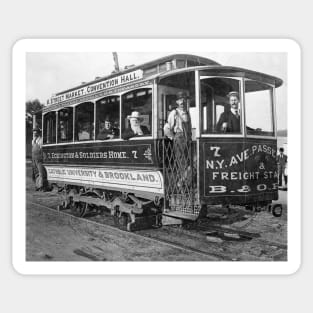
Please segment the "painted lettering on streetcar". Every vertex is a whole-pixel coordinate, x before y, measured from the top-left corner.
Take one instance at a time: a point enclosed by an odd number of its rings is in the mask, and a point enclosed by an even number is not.
[[[257,191],[257,192],[269,190],[267,191],[274,191],[278,189],[278,183],[272,183],[268,185],[264,184],[259,184],[255,186],[255,188],[250,187],[252,186],[247,185],[243,185],[238,189],[234,190],[230,190],[230,188],[226,186],[222,185],[210,185],[208,186],[210,195],[211,194],[218,194],[231,192],[231,193],[235,192],[244,193],[249,193]]]
[[[245,144],[241,142],[231,142],[218,144],[204,143],[203,148],[204,163],[203,163],[205,171],[204,176],[204,189],[206,195],[217,195],[221,194],[242,195],[253,193],[272,192],[278,190],[278,173],[276,167],[276,149],[274,145],[264,144]]]

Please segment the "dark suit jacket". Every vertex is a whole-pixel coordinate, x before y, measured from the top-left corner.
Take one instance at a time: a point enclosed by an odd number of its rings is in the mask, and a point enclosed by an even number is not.
[[[112,130],[110,129],[111,130],[103,129],[105,130],[101,130],[103,131],[99,133],[97,137],[97,140],[105,140],[109,139],[109,135],[112,135]]]
[[[227,127],[226,132],[239,133],[240,133],[241,129],[240,124],[240,116],[238,119],[231,111],[227,111],[222,113],[216,127],[216,129],[218,132],[222,131],[222,127],[223,123],[227,122]]]
[[[128,128],[122,135],[122,139],[127,140],[133,137],[142,137],[140,136],[138,135],[133,132],[131,128]],[[140,126],[143,133],[143,135],[142,136],[150,135],[150,132],[146,126],[142,125]]]
[[[286,167],[287,159],[287,157],[284,153],[282,157],[280,154],[280,152],[277,156],[276,161],[277,159],[278,168],[282,170]]]

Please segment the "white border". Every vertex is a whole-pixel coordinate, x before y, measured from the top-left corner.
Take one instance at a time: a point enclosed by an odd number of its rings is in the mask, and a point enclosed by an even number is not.
[[[13,136],[12,153],[13,174],[12,183],[12,260],[15,270],[22,274],[163,274],[293,274],[299,269],[301,261],[301,216],[300,212],[301,204],[301,182],[300,178],[301,158],[300,114],[301,104],[301,53],[299,45],[295,41],[288,39],[24,39],[17,42],[13,48],[12,69],[13,73],[12,90],[13,107],[12,112],[12,132]],[[27,52],[111,52],[112,50],[122,52],[160,52],[165,51],[170,51],[186,53],[194,51],[215,52],[283,52],[288,53],[288,132],[289,179],[288,184],[288,262],[214,262],[183,262],[93,262],[91,267],[91,262],[25,262],[26,239],[25,216],[25,182],[25,145],[21,144],[21,138],[25,138],[25,123],[26,68],[25,57]],[[19,186],[18,191],[15,186]]]

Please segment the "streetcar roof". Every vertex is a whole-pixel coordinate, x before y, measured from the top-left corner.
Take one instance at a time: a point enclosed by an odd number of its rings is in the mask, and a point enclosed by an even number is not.
[[[146,70],[152,68],[161,64],[175,60],[181,60],[194,62],[199,65],[216,65],[220,66],[221,65],[217,62],[208,58],[187,54],[173,54],[151,61],[135,66],[130,66],[123,70],[116,72],[112,72],[111,74],[97,78],[97,79],[90,81],[66,90],[56,93],[56,96],[75,90],[75,89],[85,87],[89,85],[113,78],[117,76],[129,73],[139,69]],[[154,74],[150,76],[159,76]],[[184,70],[187,66],[183,68]]]
[[[91,88],[95,85],[104,84],[115,80],[119,77],[125,76],[129,76],[139,71],[141,76],[135,80],[138,82],[150,81],[158,78],[162,78],[179,73],[197,70],[207,71],[207,76],[244,77],[258,82],[262,82],[277,87],[281,86],[283,82],[280,78],[259,72],[237,67],[229,66],[224,66],[210,59],[194,55],[184,54],[173,54],[136,66],[132,66],[128,68],[80,85],[53,95],[50,100],[56,99],[56,102],[48,104],[42,111],[48,111],[55,108],[55,103],[64,103],[63,97],[71,93],[77,92],[82,88]],[[114,89],[106,86],[107,90]],[[124,86],[130,84],[124,83]],[[257,85],[255,89],[259,88]],[[63,98],[60,100],[57,98]]]
[[[207,71],[209,76],[213,76],[238,77],[242,77],[253,80],[273,85],[277,88],[283,84],[283,80],[277,77],[260,72],[238,67],[217,65],[213,65],[211,66],[204,66],[190,67],[181,69],[177,69],[169,72],[164,72],[157,75],[161,78],[173,75],[173,74],[182,72],[198,70],[202,70]]]

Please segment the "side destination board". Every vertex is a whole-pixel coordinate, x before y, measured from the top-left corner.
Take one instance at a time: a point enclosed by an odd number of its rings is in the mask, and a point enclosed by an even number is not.
[[[147,86],[152,84],[154,80],[143,80],[142,70],[138,70],[133,72],[122,75],[115,78],[110,79],[106,81],[102,81],[92,84],[76,88],[67,92],[61,93],[54,96],[47,100],[47,106],[43,107],[43,112],[60,108],[61,107],[72,105],[83,102],[92,100],[114,94],[120,93],[127,90],[139,88]]]
[[[158,163],[155,149],[154,140],[140,141],[131,141],[103,142],[95,142],[74,144],[60,145],[43,146],[43,159],[45,164],[70,164],[74,165],[78,164],[85,165],[100,165],[107,166],[105,165],[126,166],[124,165],[139,167],[156,167]]]
[[[50,183],[55,182],[61,182],[69,184],[79,185],[83,184],[99,188],[120,189],[122,187],[130,190],[148,192],[152,193],[163,194],[163,177],[160,171],[140,170],[127,169],[103,168],[70,167],[60,166],[46,166],[48,180]]]

